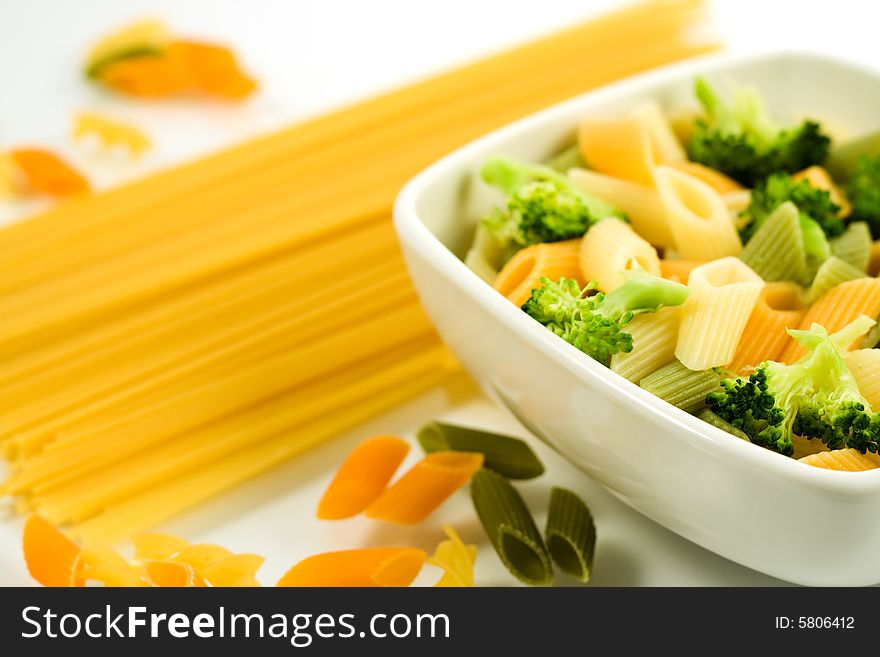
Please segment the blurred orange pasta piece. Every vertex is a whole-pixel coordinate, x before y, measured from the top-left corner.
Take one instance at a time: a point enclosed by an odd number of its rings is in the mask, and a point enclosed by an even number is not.
[[[190,86],[194,89],[207,94],[230,99],[244,98],[256,90],[256,82],[241,69],[232,51],[225,47],[211,44],[186,41],[176,41],[168,45],[167,57],[178,64],[182,70],[186,72]]]
[[[282,587],[404,587],[410,585],[421,569],[427,557],[424,551],[416,548],[400,547],[378,547],[352,550],[329,552],[308,557],[295,565],[279,580],[277,586]]]
[[[560,242],[536,244],[525,248],[516,253],[504,266],[495,280],[494,288],[516,305],[520,306],[528,300],[533,289],[541,287],[541,279],[545,277],[554,281],[562,277],[575,280],[581,283],[580,254],[581,239],[575,239]]]
[[[87,180],[62,159],[48,150],[36,148],[23,148],[11,150],[8,155],[20,173],[24,183],[27,188],[36,192],[56,197],[62,197],[85,193],[89,192],[91,188]]]
[[[144,564],[144,578],[147,585],[155,587],[190,587],[205,586],[204,580],[196,576],[192,566],[174,561],[149,561]]]
[[[366,515],[371,518],[402,524],[417,524],[426,518],[457,490],[469,482],[474,473],[482,466],[485,457],[481,453],[444,451],[429,454],[376,499],[366,510]]]
[[[394,436],[378,436],[363,441],[357,445],[342,464],[320,501],[317,512],[317,518],[331,520],[348,518],[362,512],[381,494],[409,451],[409,444],[401,438]]]
[[[880,317],[880,278],[861,278],[842,283],[833,288],[812,305],[803,316],[798,328],[809,329],[814,322],[820,324],[831,334],[841,329],[862,314],[874,319]],[[789,338],[780,360],[785,363],[794,363],[806,353],[806,349],[793,339]],[[860,348],[862,339],[855,342],[850,348]]]
[[[23,534],[23,552],[28,571],[35,580],[46,587],[67,587],[81,584],[77,575],[81,551],[79,546],[41,516],[35,514],[28,517],[25,523]]]

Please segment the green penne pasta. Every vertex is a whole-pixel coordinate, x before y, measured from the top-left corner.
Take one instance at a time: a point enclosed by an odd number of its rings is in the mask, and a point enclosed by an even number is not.
[[[640,382],[640,386],[644,389],[685,411],[692,413],[696,413],[705,408],[706,395],[717,387],[724,375],[718,368],[699,371],[690,370],[678,360],[674,360],[646,377]]]
[[[785,202],[765,219],[743,248],[740,257],[745,263],[766,281],[792,281],[803,284],[809,283],[809,273],[797,206],[790,202]]]
[[[471,484],[471,496],[478,516],[496,551],[504,564],[513,575],[525,583],[532,585],[549,585],[553,578],[553,571],[548,551],[532,517],[521,496],[505,478],[491,470],[483,468],[474,475]]]
[[[698,417],[709,424],[748,442],[751,442],[748,436],[742,431],[732,425],[709,409],[707,408],[700,412]]]
[[[590,579],[593,564],[596,535],[595,523],[587,506],[578,496],[566,489],[554,487],[551,492],[550,506],[545,535],[548,549],[553,560],[560,569],[585,583]]]
[[[812,283],[806,293],[806,304],[812,304],[833,288],[844,282],[867,276],[864,270],[857,269],[847,262],[833,255],[824,261],[818,270]]]
[[[870,258],[870,254],[873,244],[871,232],[866,222],[858,221],[849,224],[844,234],[830,241],[831,253],[862,272],[866,272]]]
[[[530,447],[522,440],[507,436],[470,428],[447,424],[434,421],[421,428],[417,435],[420,444],[425,452],[450,451],[479,452],[485,456],[484,466],[510,479],[526,480],[540,476],[544,471],[544,467]]]
[[[570,168],[584,168],[586,165],[580,151],[579,144],[573,144],[548,160],[547,165],[554,169],[563,173],[567,173]]]

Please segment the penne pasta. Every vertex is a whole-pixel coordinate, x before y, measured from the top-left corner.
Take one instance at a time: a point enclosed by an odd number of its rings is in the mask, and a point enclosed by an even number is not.
[[[798,328],[807,329],[814,323],[821,324],[830,334],[838,331],[862,314],[874,319],[880,316],[880,278],[862,278],[842,283],[833,288],[812,305],[804,315]],[[780,359],[785,363],[794,363],[806,353],[806,349],[790,337]],[[850,349],[861,347],[862,339],[858,339]]]
[[[278,587],[405,587],[412,583],[427,558],[427,554],[421,549],[402,547],[376,547],[323,553],[306,558],[289,569],[277,583]]]
[[[855,379],[860,392],[870,405],[873,411],[880,411],[880,349],[867,348],[863,349],[856,349],[848,352],[843,356]]]
[[[665,278],[687,285],[691,271],[707,262],[704,260],[660,259],[660,275]]]
[[[848,448],[812,454],[799,459],[803,463],[825,469],[854,472],[871,470],[880,468],[880,458],[876,454],[866,453],[861,453],[854,449]]]
[[[745,263],[766,281],[792,281],[807,285],[810,278],[798,211],[796,206],[789,201],[781,205],[765,219],[743,248],[740,257]]]
[[[632,337],[633,349],[628,353],[621,352],[611,357],[610,369],[632,382],[637,384],[645,377],[673,359],[677,342],[680,314],[680,307],[664,308],[657,312],[638,315],[624,328]]]
[[[741,337],[734,357],[729,365],[729,369],[739,374],[746,374],[766,360],[776,360],[784,349],[789,338],[786,329],[796,327],[804,312],[801,300],[801,290],[795,283],[773,282],[765,285],[757,300]]]
[[[705,401],[708,393],[718,388],[723,376],[717,371],[713,369],[698,371],[691,370],[678,360],[673,360],[641,380],[639,386],[669,403],[689,413],[696,413],[705,408]]]
[[[568,172],[569,177],[582,190],[605,200],[619,208],[626,214],[634,230],[651,244],[667,249],[675,248],[665,209],[656,190],[652,187],[643,184],[617,178],[581,168],[575,168]]]
[[[742,247],[738,234],[722,197],[703,181],[670,167],[660,166],[655,169],[655,179],[660,196],[664,205],[678,256],[684,259],[712,259],[739,255]]]
[[[644,185],[653,186],[653,171],[657,161],[650,133],[644,122],[634,117],[588,117],[581,122],[578,132],[578,141],[581,153],[588,167],[598,172]]]
[[[643,123],[648,131],[650,142],[657,161],[663,164],[683,163],[687,161],[687,156],[684,148],[672,128],[666,114],[656,101],[645,101],[632,109],[630,115]]]
[[[716,170],[699,163],[686,161],[662,162],[681,172],[691,176],[707,184],[718,193],[724,197],[746,191],[741,184]]]
[[[416,524],[422,521],[442,504],[450,495],[469,482],[471,478],[482,466],[484,459],[483,454],[472,452],[457,452],[448,451],[430,453],[397,481],[374,500],[366,509],[366,515],[371,518],[402,524]]]
[[[79,565],[81,551],[78,545],[40,515],[32,514],[26,520],[23,532],[23,556],[29,572],[36,581],[47,587],[67,587],[75,585],[77,579],[76,572]]]
[[[815,303],[819,299],[835,287],[847,281],[866,277],[863,270],[854,267],[836,256],[832,255],[825,260],[818,269],[812,282],[805,295],[807,304]]]
[[[690,296],[682,308],[682,314],[675,354],[678,359],[691,370],[704,370],[714,367],[727,365],[733,360],[741,338],[764,284],[763,280],[738,258],[728,257],[713,261],[692,271],[688,285],[691,290]]]
[[[844,233],[835,239],[830,240],[831,249],[833,254],[853,267],[863,272],[867,271],[871,258],[873,243],[871,233],[867,223],[859,221],[850,223]]]
[[[631,226],[615,218],[607,218],[593,225],[581,241],[579,253],[580,279],[587,282],[596,282],[600,290],[608,292],[622,285],[626,280],[626,272],[640,270],[658,276],[660,272],[659,258],[653,246],[635,232]]]
[[[500,271],[494,283],[494,288],[517,306],[524,304],[531,294],[532,290],[541,287],[541,279],[545,277],[554,281],[562,277],[583,282],[580,267],[580,259],[581,239],[561,242],[536,244],[525,248],[515,254]]]

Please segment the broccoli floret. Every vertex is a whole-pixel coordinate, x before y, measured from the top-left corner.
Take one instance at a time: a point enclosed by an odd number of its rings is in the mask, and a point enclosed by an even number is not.
[[[830,138],[822,133],[819,124],[808,120],[796,126],[780,126],[769,115],[760,96],[754,88],[740,87],[732,90],[731,103],[726,105],[704,79],[698,78],[695,84],[695,93],[705,112],[705,117],[697,119],[694,131],[687,147],[690,159],[723,172],[743,184],[750,187],[775,172],[795,172],[825,160],[830,146]]]
[[[690,293],[686,286],[637,271],[622,285],[607,294],[599,293],[586,297],[587,292],[595,289],[596,285],[592,283],[581,289],[575,280],[562,278],[557,282],[542,277],[542,286],[533,290],[530,297],[522,307],[525,312],[578,349],[607,366],[613,354],[632,352],[632,336],[623,329],[637,313],[655,312],[662,307],[682,305]]]
[[[871,229],[872,236],[876,239],[880,238],[880,155],[873,156],[863,155],[859,158],[852,175],[845,187],[852,207],[850,221],[865,221]]]
[[[604,201],[579,190],[567,176],[546,165],[534,165],[520,162],[509,158],[493,157],[486,161],[481,172],[482,178],[508,195],[506,209],[497,209],[483,219],[483,224],[502,246],[510,250],[515,250],[536,243],[561,241],[582,236],[593,223],[608,217],[626,218],[624,214],[612,205]]]
[[[748,220],[740,230],[742,241],[746,243],[765,219],[783,203],[787,201],[793,202],[798,209],[806,254],[822,262],[831,254],[828,239],[841,235],[845,230],[845,225],[838,215],[840,208],[832,199],[828,191],[814,187],[807,179],[795,180],[789,174],[778,173],[770,176],[764,181],[757,184],[751,194],[749,206],[740,214]]]
[[[859,392],[853,376],[839,353],[872,325],[873,321],[863,316],[830,337],[823,327],[815,323],[809,331],[788,331],[810,351],[799,361],[790,365],[769,361],[762,363],[748,379],[732,378],[722,381],[720,389],[708,394],[706,401],[713,412],[744,433],[755,443],[788,456],[793,454],[793,434],[818,439],[833,449],[852,447],[861,451],[877,451],[880,434],[880,419],[871,412],[869,405]]]

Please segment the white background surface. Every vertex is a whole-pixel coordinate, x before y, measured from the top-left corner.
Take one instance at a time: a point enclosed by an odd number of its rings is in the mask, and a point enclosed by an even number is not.
[[[48,145],[66,154],[100,186],[108,186],[414,79],[566,25],[616,3],[605,0],[449,0],[434,3],[399,0],[249,0],[144,0],[0,0],[0,149],[29,143]],[[297,459],[161,528],[196,542],[218,542],[235,551],[256,552],[268,557],[260,578],[269,585],[297,560],[318,551],[384,544],[418,545],[430,551],[441,537],[440,525],[452,522],[467,541],[480,543],[476,574],[479,585],[514,584],[486,542],[464,491],[418,528],[393,527],[359,519],[334,524],[314,520],[314,507],[335,468],[357,441],[371,434],[397,432],[410,437],[427,418],[440,417],[527,435],[509,415],[493,406],[463,377],[444,389],[439,389]],[[261,80],[261,93],[246,104],[231,107],[192,102],[135,103],[106,96],[83,82],[80,71],[81,54],[97,37],[133,19],[150,16],[164,17],[178,34],[234,45],[246,66]],[[751,585],[779,583],[698,548],[628,509],[544,446],[532,441],[548,469],[546,476],[520,487],[541,526],[551,485],[564,485],[581,494],[595,513],[599,537],[593,584],[615,586],[668,585]],[[714,2],[717,30],[734,50],[749,51],[788,47],[829,52],[863,61],[876,56],[876,23],[871,3],[852,0],[835,2],[723,1]],[[141,162],[126,165],[70,145],[67,137],[73,112],[88,109],[126,118],[146,129],[157,145]],[[4,509],[0,511],[0,585],[30,584],[20,556],[20,521]],[[37,208],[0,205],[0,220]],[[427,567],[418,582],[430,584],[438,574]],[[403,467],[418,459],[416,448]]]

